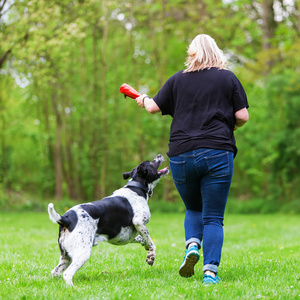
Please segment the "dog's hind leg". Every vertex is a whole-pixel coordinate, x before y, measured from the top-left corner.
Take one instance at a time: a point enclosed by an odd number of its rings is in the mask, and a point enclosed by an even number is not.
[[[70,257],[64,254],[62,254],[59,261],[58,265],[51,271],[52,277],[57,277],[62,275],[62,274],[67,268],[70,265],[71,261]]]
[[[96,221],[92,221],[94,220],[86,214],[82,213],[75,229],[69,234],[65,238],[62,244],[63,248],[70,258],[71,258],[72,262],[64,272],[63,277],[67,285],[73,286],[72,278],[75,274],[85,263],[89,258],[91,254],[92,248],[94,242],[96,230]]]
[[[75,254],[72,258],[72,262],[68,268],[66,270],[63,275],[63,277],[67,285],[72,286],[73,286],[73,284],[72,279],[75,274],[85,263],[89,258],[91,254],[91,248],[89,249],[83,249],[78,253]]]

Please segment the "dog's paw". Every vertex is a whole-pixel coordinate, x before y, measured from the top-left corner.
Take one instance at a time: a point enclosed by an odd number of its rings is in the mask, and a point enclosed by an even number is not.
[[[155,253],[151,252],[148,252],[146,262],[151,266],[153,266],[155,258]]]
[[[58,272],[57,268],[56,268],[52,270],[51,273],[51,274],[53,278],[58,277],[60,277],[62,274],[59,272]]]

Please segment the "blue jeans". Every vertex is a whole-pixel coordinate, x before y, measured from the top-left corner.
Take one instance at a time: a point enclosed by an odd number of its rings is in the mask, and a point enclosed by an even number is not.
[[[184,224],[185,231],[186,247],[192,242],[197,242],[200,249],[202,241],[204,261],[203,273],[207,270],[217,273],[220,262],[223,243],[223,223],[225,208],[231,183],[233,170],[233,160],[234,156],[233,152],[227,151],[202,148],[188,152],[175,156],[169,158],[172,175],[177,189],[186,207],[186,212]]]

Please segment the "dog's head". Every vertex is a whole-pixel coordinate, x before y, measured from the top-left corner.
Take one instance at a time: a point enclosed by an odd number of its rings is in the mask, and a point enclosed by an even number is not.
[[[151,198],[153,191],[153,190],[156,185],[161,178],[169,173],[169,171],[168,167],[164,168],[165,169],[158,170],[158,169],[164,160],[163,156],[159,154],[150,162],[151,161],[146,161],[141,163],[135,168],[130,172],[123,173],[123,178],[125,179],[132,178],[132,181],[136,181],[148,187],[148,193]]]

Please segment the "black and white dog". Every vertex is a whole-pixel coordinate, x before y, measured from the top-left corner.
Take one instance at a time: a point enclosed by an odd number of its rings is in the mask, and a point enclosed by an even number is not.
[[[92,247],[103,241],[118,245],[122,245],[133,242],[142,244],[148,252],[146,262],[152,266],[154,262],[156,248],[145,225],[150,220],[150,212],[148,204],[148,198],[152,196],[153,190],[155,186],[161,178],[169,173],[168,167],[158,170],[164,159],[162,155],[157,155],[152,162],[146,161],[140,164],[130,172],[123,173],[123,179],[131,178],[123,188],[117,190],[110,196],[98,201],[76,205],[61,216],[55,211],[52,202],[48,206],[49,219],[59,224],[59,234],[58,241],[61,253],[59,264],[53,269],[51,273],[53,277],[62,275],[68,286],[73,284],[72,279],[78,269],[82,267],[89,258],[91,254]]]

